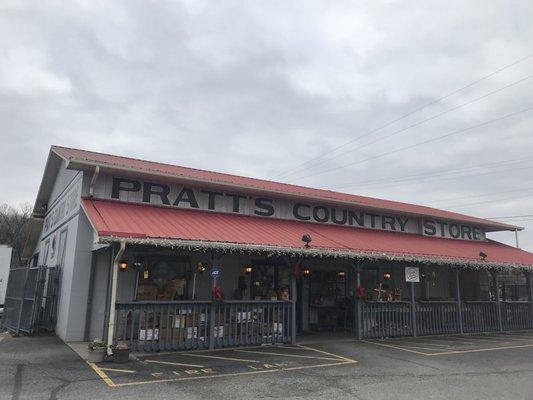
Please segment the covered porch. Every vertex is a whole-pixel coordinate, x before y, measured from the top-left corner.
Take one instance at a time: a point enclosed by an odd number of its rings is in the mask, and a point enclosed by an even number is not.
[[[481,242],[426,237],[410,234],[193,211],[84,199],[84,207],[98,235],[95,257],[101,257],[104,270],[113,261],[105,297],[106,311],[103,316],[93,311],[90,317],[104,324],[110,342],[125,340],[136,350],[148,351],[206,349],[296,342],[298,334],[313,332],[330,332],[360,339],[385,337],[514,330],[533,328],[532,270],[533,254],[489,240]],[[406,271],[417,269],[418,281],[409,282]]]

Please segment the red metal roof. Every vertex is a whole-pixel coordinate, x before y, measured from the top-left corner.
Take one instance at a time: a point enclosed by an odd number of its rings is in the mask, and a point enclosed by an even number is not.
[[[477,242],[450,239],[432,238],[417,235],[303,222],[183,209],[161,206],[155,206],[115,201],[83,198],[83,207],[99,235],[126,238],[148,238],[211,242],[220,242],[245,245],[270,246],[285,248],[302,249],[301,235],[308,233],[312,238],[311,248],[348,252],[369,253],[458,260],[480,262],[479,252],[488,254],[487,263],[516,264],[533,266],[533,254],[495,241]]]
[[[52,146],[52,151],[67,160],[83,164],[99,165],[114,169],[130,170],[158,175],[172,176],[178,179],[184,179],[213,184],[225,185],[243,189],[269,192],[284,197],[301,197],[313,200],[345,203],[357,207],[363,207],[431,217],[441,219],[472,223],[482,226],[489,230],[515,230],[514,226],[484,219],[423,206],[344,193],[246,177],[148,161],[125,157],[57,146]]]

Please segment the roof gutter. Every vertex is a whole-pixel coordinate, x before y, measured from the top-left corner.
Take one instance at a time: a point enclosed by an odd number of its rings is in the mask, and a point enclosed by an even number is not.
[[[94,186],[98,177],[100,171],[100,167],[98,164],[95,168],[93,175],[90,182],[89,189],[89,197],[91,197],[91,199],[94,195]]]
[[[123,242],[134,245],[145,245],[170,248],[191,251],[199,251],[212,250],[230,253],[266,253],[270,256],[299,256],[319,258],[350,259],[373,261],[400,261],[417,263],[441,265],[479,269],[512,269],[533,271],[533,265],[514,263],[494,262],[488,261],[425,255],[412,255],[399,253],[371,252],[348,250],[339,250],[320,248],[312,248],[248,244],[224,242],[157,238],[128,238],[112,236],[99,236],[99,243]]]

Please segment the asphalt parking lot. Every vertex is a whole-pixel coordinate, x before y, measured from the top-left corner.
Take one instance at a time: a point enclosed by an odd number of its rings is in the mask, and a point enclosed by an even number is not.
[[[107,363],[91,364],[82,360],[67,346],[55,337],[15,338],[4,336],[0,343],[0,399],[200,399],[208,398],[227,399],[347,399],[469,399],[533,399],[533,332],[436,336],[412,338],[396,338],[359,342],[349,338],[318,337],[310,342],[301,341],[295,346],[245,348],[204,352],[141,354],[133,361],[123,364]]]
[[[202,351],[182,353],[162,353],[138,356],[137,360],[121,365],[117,364],[112,366],[108,363],[89,364],[109,387],[115,387],[164,383],[206,379],[214,379],[276,373],[308,369],[320,369],[356,363],[356,360],[316,349],[309,346],[297,345],[277,347],[270,346],[264,347],[252,347],[214,351]]]
[[[377,340],[367,340],[363,342],[375,345],[425,356],[436,356],[455,355],[480,352],[486,352],[533,347],[533,332],[529,331],[505,333],[488,333],[460,335],[425,336],[414,338],[397,338]]]

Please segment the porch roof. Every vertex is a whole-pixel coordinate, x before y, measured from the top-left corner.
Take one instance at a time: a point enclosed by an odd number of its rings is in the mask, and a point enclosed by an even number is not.
[[[427,263],[479,267],[502,267],[533,268],[533,254],[492,240],[479,242],[426,237],[419,235],[286,220],[219,213],[97,199],[83,198],[82,205],[99,237],[99,242],[125,241],[131,243],[154,245],[194,250],[211,249],[232,252],[264,252],[274,254],[305,255],[315,257],[326,257],[383,260],[401,260]],[[308,234],[313,238],[310,247],[305,249],[301,240],[303,234]],[[480,251],[488,255],[485,260],[480,260]]]

